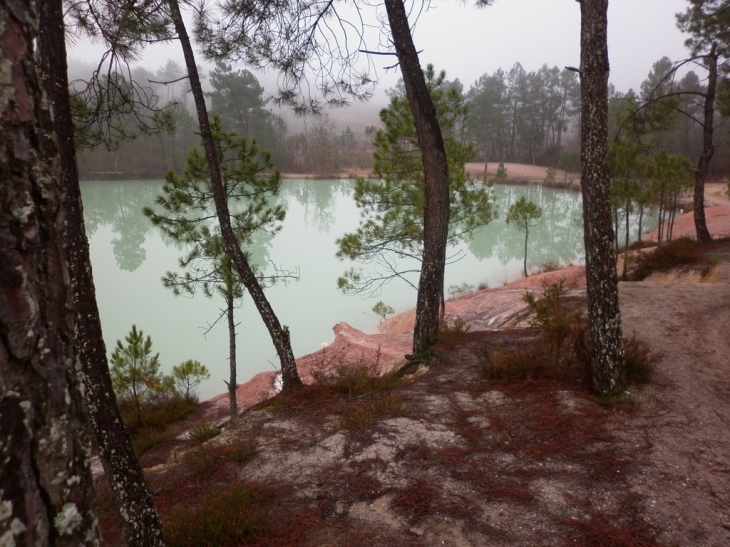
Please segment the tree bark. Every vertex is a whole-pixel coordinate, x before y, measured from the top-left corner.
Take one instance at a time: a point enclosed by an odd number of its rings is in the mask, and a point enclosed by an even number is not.
[[[179,8],[178,0],[167,0],[173,22],[182,48],[195,105],[209,171],[216,209],[222,235],[233,261],[234,266],[251,297],[269,333],[281,363],[283,386],[284,391],[302,384],[297,371],[295,358],[291,346],[288,328],[281,325],[252,270],[238,244],[230,222],[230,215],[223,185],[203,91],[195,60],[193,49]]]
[[[424,251],[418,289],[413,345],[413,357],[424,355],[437,341],[438,337],[440,303],[443,299],[445,262],[450,209],[448,168],[444,144],[435,108],[426,84],[412,37],[403,0],[384,0],[393,42],[403,77],[407,97],[414,120],[424,168],[425,193],[424,220]]]
[[[584,230],[589,326],[592,355],[592,381],[594,390],[603,395],[619,393],[626,388],[621,321],[618,297],[618,282],[613,248],[615,236],[613,232],[610,198],[610,180],[607,147],[608,83],[609,69],[607,38],[607,16],[608,0],[581,0],[580,4],[581,14],[581,131],[582,187],[585,226]]]
[[[529,226],[525,225],[525,243],[524,250],[523,271],[524,277],[527,277],[526,260],[527,262],[527,253],[529,230]]]
[[[708,76],[704,107],[703,134],[703,149],[698,162],[695,178],[693,201],[694,218],[697,238],[701,243],[711,242],[712,238],[707,227],[704,208],[704,197],[705,181],[710,161],[713,157],[715,148],[713,143],[715,102],[718,78],[718,62],[717,45],[713,44],[710,51],[706,57],[708,68]]]
[[[230,287],[227,287],[229,291],[226,296],[228,329],[229,333],[229,358],[230,376],[228,384],[229,400],[230,414],[232,418],[236,417],[238,412],[237,403],[237,396],[236,392],[237,384],[236,340],[236,334],[234,316],[234,300],[230,292]]]
[[[60,546],[99,545],[98,527],[93,508],[93,490],[89,462],[90,445],[81,403],[81,384],[74,346],[74,321],[71,290],[63,247],[63,225],[66,220],[56,162],[57,149],[53,140],[51,120],[35,68],[33,49],[39,23],[28,0],[0,0],[0,143],[0,300],[0,544],[25,546],[48,545]]]
[[[163,545],[161,524],[143,473],[135,454],[129,433],[120,415],[111,381],[95,292],[88,243],[84,223],[69,95],[62,0],[45,0],[37,3],[43,32],[38,36],[38,55],[44,89],[51,103],[54,121],[54,131],[59,150],[60,182],[64,192],[67,218],[64,234],[65,247],[73,290],[75,321],[75,341],[82,370],[80,374],[84,385],[84,405],[88,420],[92,425],[99,449],[99,455],[107,477],[115,504],[120,514],[125,542],[131,546],[156,546]]]

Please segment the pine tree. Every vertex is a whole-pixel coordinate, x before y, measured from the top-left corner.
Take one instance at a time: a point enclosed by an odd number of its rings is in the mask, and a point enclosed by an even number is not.
[[[177,295],[184,293],[192,295],[199,289],[208,297],[218,294],[225,299],[229,336],[229,356],[230,374],[228,386],[231,416],[237,415],[236,388],[236,336],[234,316],[235,302],[243,297],[245,289],[224,243],[215,213],[213,191],[208,175],[209,169],[206,157],[197,150],[193,150],[189,155],[181,177],[170,172],[156,201],[160,214],[148,207],[144,208],[143,213],[169,237],[185,245],[187,251],[178,264],[186,271],[183,275],[167,271],[162,283]],[[280,183],[278,171],[274,170],[269,153],[258,150],[256,143],[222,129],[220,118],[214,117],[211,128],[218,161],[220,165],[224,192],[231,211],[232,228],[239,246],[246,247],[257,232],[276,234],[285,215],[284,207],[271,204],[272,199],[278,195]],[[259,277],[259,283],[271,284],[276,276]]]
[[[391,98],[390,105],[379,113],[384,127],[374,135],[374,172],[376,179],[357,179],[355,187],[354,199],[361,213],[360,226],[356,232],[345,235],[337,241],[337,257],[378,264],[380,273],[366,276],[360,269],[351,269],[338,280],[339,287],[346,292],[376,292],[382,284],[397,276],[412,284],[404,275],[409,271],[397,268],[397,259],[415,259],[421,262],[424,252],[425,179],[421,153],[414,123],[407,99],[403,93],[396,93]],[[494,215],[490,186],[482,181],[468,179],[465,170],[465,163],[473,154],[473,147],[461,138],[468,112],[461,92],[446,80],[444,71],[437,75],[430,64],[423,74],[436,109],[445,147],[449,173],[450,212],[447,243],[452,244],[469,237],[473,231],[489,222]]]
[[[527,260],[527,254],[529,231],[530,227],[534,225],[538,219],[542,218],[542,209],[536,204],[522,195],[515,203],[510,206],[506,218],[507,223],[515,224],[520,230],[525,232],[524,258],[523,265],[523,274],[527,278],[527,270],[526,266]]]

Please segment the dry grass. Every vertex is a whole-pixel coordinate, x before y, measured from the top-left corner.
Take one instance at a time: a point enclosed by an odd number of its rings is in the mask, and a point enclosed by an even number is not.
[[[342,365],[334,367],[332,371],[314,373],[315,383],[293,389],[259,405],[262,409],[275,413],[290,413],[304,420],[319,420],[325,415],[337,416],[340,429],[355,430],[370,426],[386,416],[397,416],[402,414],[402,407],[392,392],[404,382],[394,375],[379,375],[379,365],[360,363],[353,365]]]
[[[641,253],[637,256],[636,262],[636,266],[630,276],[630,280],[635,281],[641,281],[653,273],[659,271],[665,271],[674,267],[690,263],[696,260],[698,256],[697,251],[699,244],[694,240],[684,237],[664,243],[651,252]]]
[[[190,441],[193,446],[199,445],[217,436],[221,432],[215,424],[206,422],[197,425],[190,429],[189,435]]]
[[[446,319],[439,327],[437,347],[445,349],[453,349],[463,341],[465,336],[470,330],[470,326],[460,317]]]
[[[188,507],[175,508],[166,516],[164,524],[166,540],[171,547],[223,547],[255,544],[260,537],[267,532],[267,512],[266,503],[271,497],[270,493],[263,485],[238,482],[223,491],[206,495],[200,502]]]

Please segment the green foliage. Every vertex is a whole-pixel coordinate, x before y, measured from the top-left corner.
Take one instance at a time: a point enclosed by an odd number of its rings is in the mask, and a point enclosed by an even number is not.
[[[572,354],[575,350],[572,338],[580,329],[575,328],[581,323],[581,313],[568,311],[562,304],[565,291],[565,279],[561,278],[556,282],[543,287],[543,293],[541,298],[536,298],[534,293],[527,292],[523,298],[528,305],[533,314],[530,323],[531,327],[537,330],[546,342],[549,349],[549,361],[551,366],[557,367],[563,362],[572,360]]]
[[[506,219],[507,224],[514,224],[522,231],[527,231],[530,227],[534,225],[536,221],[542,217],[542,209],[536,204],[522,195],[517,201],[510,206]]]
[[[573,175],[577,169],[576,162],[573,156],[569,152],[562,150],[559,155],[557,164],[557,168],[563,172],[564,179],[563,183],[566,185],[572,183]]]
[[[387,318],[387,316],[395,313],[395,310],[391,307],[385,304],[381,301],[379,301],[373,306],[372,310],[377,316],[381,317],[383,321]]]
[[[470,112],[466,125],[468,137],[477,147],[479,160],[488,162],[503,161],[529,163],[537,165],[555,165],[559,151],[563,149],[564,135],[579,113],[580,93],[577,72],[544,65],[539,70],[527,72],[518,62],[506,71],[500,68],[491,74],[484,74],[471,86],[466,95]],[[502,180],[506,179],[507,172],[499,172]]]
[[[689,48],[694,56],[710,50],[713,46],[718,45],[721,51],[726,50],[730,43],[727,30],[730,26],[730,11],[726,0],[688,0],[689,6],[685,12],[676,15],[678,27],[684,32],[689,33],[691,37],[686,40],[685,45]]]
[[[163,376],[160,372],[159,354],[152,354],[152,342],[150,336],[144,337],[144,333],[133,325],[132,329],[125,339],[126,345],[119,339],[110,359],[110,371],[113,387],[119,399],[130,401],[137,410],[137,418],[141,420],[141,405],[145,400],[149,400],[153,394],[164,392]]]
[[[650,202],[652,195],[647,175],[648,169],[648,162],[643,156],[648,148],[625,137],[609,145],[609,165],[611,176],[611,202],[614,218],[615,244],[619,248],[620,228],[624,228],[624,245],[628,248],[630,233],[629,227],[631,215],[637,213],[643,215],[644,207]],[[624,253],[624,280],[626,279],[628,262],[628,254]]]
[[[661,150],[653,157],[649,167],[651,179],[651,190],[655,204],[659,207],[659,219],[659,243],[666,239],[671,239],[674,219],[676,214],[679,196],[686,190],[692,187],[694,182],[693,175],[695,169],[690,160],[686,156],[675,154],[668,154],[665,150]]]
[[[523,273],[527,277],[527,270],[526,266],[527,258],[527,250],[529,231],[530,227],[534,225],[542,216],[542,209],[536,204],[522,195],[517,201],[510,206],[506,219],[506,223],[516,225],[518,229],[525,232],[525,247],[523,267]]]
[[[374,139],[374,180],[358,179],[355,186],[354,198],[362,216],[357,232],[346,234],[337,241],[339,258],[374,264],[378,272],[365,274],[359,269],[351,269],[338,279],[338,287],[347,293],[367,291],[377,292],[384,282],[417,270],[404,271],[398,267],[398,259],[421,260],[423,248],[424,182],[423,166],[412,115],[405,93],[396,91],[391,97],[390,105],[380,112],[383,129],[376,131]],[[451,210],[449,228],[449,243],[453,244],[469,237],[473,231],[491,221],[494,215],[490,186],[484,182],[468,179],[464,165],[473,155],[473,146],[464,142],[462,135],[467,113],[462,94],[457,87],[446,81],[444,71],[437,75],[430,64],[425,71],[426,81],[434,102],[444,140],[449,169]]]
[[[508,173],[507,175],[507,170],[503,162],[498,163],[498,168],[496,172],[495,177],[499,182],[504,183],[507,179]]]
[[[584,376],[590,362],[585,343],[586,325],[581,313],[569,309],[564,305],[565,280],[561,278],[558,282],[543,286],[543,295],[538,298],[534,293],[526,292],[524,299],[533,314],[528,324],[538,333],[538,341],[527,349],[508,352],[485,353],[484,376],[490,379],[529,379],[537,377],[554,378],[565,378],[571,376]]]
[[[202,381],[210,378],[210,373],[206,367],[196,360],[188,360],[173,367],[172,374],[178,393],[187,399],[191,399],[195,398],[195,390]]]
[[[180,267],[187,270],[184,275],[168,272],[162,282],[177,295],[184,293],[192,295],[199,288],[209,298],[215,291],[225,297],[239,298],[243,296],[243,287],[235,272],[223,241],[215,212],[213,194],[208,175],[208,166],[204,154],[194,149],[188,156],[182,176],[168,173],[162,191],[155,201],[161,213],[145,206],[143,213],[169,237],[185,245],[188,253],[179,259]],[[229,205],[234,234],[241,245],[251,244],[258,230],[272,235],[280,230],[286,212],[281,205],[271,205],[271,199],[278,195],[280,183],[279,173],[274,169],[268,152],[258,150],[257,143],[222,130],[220,118],[214,118],[212,124],[213,136],[220,164],[225,194]]]
[[[74,126],[75,143],[78,149],[88,149],[103,145],[108,150],[116,150],[123,141],[133,140],[143,135],[155,135],[174,132],[175,128],[174,103],[169,103],[161,108],[158,106],[159,98],[150,88],[131,77],[124,74],[124,70],[119,67],[108,66],[108,72],[104,70],[93,74],[88,81],[76,81],[70,97],[71,114]]]
[[[202,444],[220,434],[220,430],[215,426],[217,425],[208,422],[204,422],[192,427],[189,433],[189,438],[192,445],[195,446]]]
[[[545,378],[562,380],[571,379],[581,381],[589,379],[591,374],[590,344],[587,334],[586,322],[581,312],[566,305],[564,278],[557,282],[543,286],[543,294],[539,298],[533,293],[526,293],[524,299],[532,313],[529,324],[538,334],[538,340],[526,348],[507,352],[484,349],[483,354],[483,374],[487,379],[518,380]],[[634,386],[647,383],[659,357],[650,347],[634,337],[624,339],[624,366],[627,381]]]
[[[552,186],[555,184],[557,171],[554,167],[548,167],[546,171],[546,175],[542,183],[548,186]]]
[[[221,118],[224,127],[250,139],[255,139],[263,148],[273,151],[279,161],[282,155],[281,144],[283,143],[286,131],[286,124],[282,118],[265,108],[264,90],[253,73],[247,69],[233,70],[232,65],[219,61],[209,75],[212,91],[205,94],[211,99],[211,114]]]

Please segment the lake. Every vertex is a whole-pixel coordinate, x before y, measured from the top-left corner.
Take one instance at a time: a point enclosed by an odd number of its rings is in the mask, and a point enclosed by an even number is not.
[[[153,203],[163,181],[86,181],[81,186],[95,283],[105,341],[109,354],[134,324],[152,338],[154,352],[159,352],[163,370],[168,374],[173,366],[189,358],[201,361],[211,372],[211,379],[202,384],[199,393],[202,400],[225,391],[223,380],[228,378],[226,321],[215,324],[225,303],[221,298],[175,296],[159,281],[167,271],[176,270],[184,250],[162,235],[140,211]],[[288,212],[281,231],[274,237],[260,237],[251,251],[255,262],[264,267],[298,271],[299,280],[271,287],[265,291],[282,325],[289,325],[295,356],[308,354],[333,341],[332,327],[341,320],[365,332],[374,333],[380,319],[371,310],[379,299],[399,312],[415,306],[416,291],[398,279],[384,286],[379,295],[344,295],[337,289],[336,280],[346,270],[359,264],[336,259],[336,239],[358,227],[359,212],[352,198],[352,180],[285,180],[279,199]],[[524,233],[504,222],[508,206],[524,194],[544,210],[540,225],[529,232],[528,269],[550,262],[563,265],[583,263],[582,208],[580,193],[537,186],[498,185],[493,188],[499,217],[481,230],[469,241],[448,253],[458,259],[447,266],[445,287],[466,284],[494,287],[519,278],[522,268]],[[244,297],[236,316],[238,339],[238,379],[243,383],[257,373],[279,367],[275,350],[250,298]],[[654,226],[645,221],[647,230]]]

